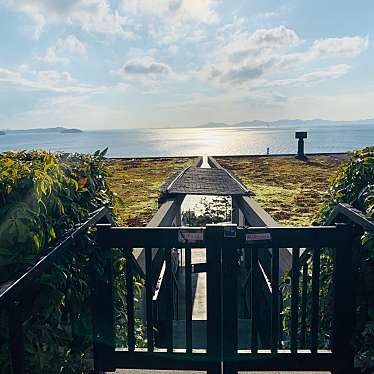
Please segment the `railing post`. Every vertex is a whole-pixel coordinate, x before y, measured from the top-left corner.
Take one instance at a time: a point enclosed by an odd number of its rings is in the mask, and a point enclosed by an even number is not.
[[[222,345],[222,294],[221,271],[221,256],[223,233],[223,226],[211,225],[207,225],[206,230],[207,284],[207,352],[210,360],[212,360],[212,366],[210,370],[208,370],[208,374],[221,373],[221,367],[222,353],[221,349]]]
[[[186,329],[186,349],[187,353],[192,353],[192,315],[193,311],[192,306],[192,269],[191,262],[192,258],[191,247],[187,242],[185,248],[185,295],[186,305],[185,309]]]
[[[239,272],[238,262],[239,258],[237,248],[236,233],[235,237],[223,238],[222,257],[222,333],[223,337],[222,341],[223,347],[223,372],[226,374],[236,374],[237,372],[235,362],[237,356],[238,346],[238,292],[237,288],[238,284],[238,270]],[[236,232],[236,225],[225,225],[224,230],[228,229],[231,233]]]
[[[238,198],[232,198],[232,215],[231,219],[232,223],[237,225],[238,226],[243,226],[244,224],[244,218],[243,214],[240,209],[238,201]]]
[[[9,332],[10,344],[10,350],[13,374],[22,374],[26,373],[25,362],[24,338],[23,321],[21,308],[21,304],[17,301],[12,301],[7,311],[8,315]]]
[[[279,344],[280,326],[279,319],[280,321],[280,310],[279,306],[280,302],[279,281],[279,247],[272,247],[272,256],[271,279],[271,284],[272,290],[271,299],[271,349],[272,353],[276,353],[278,349]]]
[[[336,358],[335,361],[339,363],[339,368],[332,371],[333,374],[342,373],[352,373],[354,370],[354,353],[352,345],[352,341],[355,321],[355,301],[354,288],[353,265],[352,261],[353,253],[352,245],[354,232],[352,227],[344,224],[337,224],[339,242],[335,249],[334,258],[334,272],[333,276],[334,294],[333,326],[332,347],[332,351]]]
[[[299,317],[299,276],[300,270],[299,266],[300,248],[292,248],[292,261],[291,284],[291,337],[290,335],[291,341],[290,347],[292,353],[297,353],[298,345],[298,339]]]
[[[301,349],[305,349],[306,347],[306,335],[307,307],[307,301],[308,293],[307,295],[308,287],[308,258],[310,257],[306,257],[303,261],[302,266],[302,283],[301,306],[301,314],[300,337],[300,345]]]
[[[98,252],[99,258],[103,260],[103,271],[101,275],[99,263],[95,262],[93,257],[91,257],[91,302],[93,325],[93,343],[94,369],[95,373],[106,371],[114,371],[117,369],[112,365],[113,359],[113,354],[115,349],[114,314],[113,276],[112,248],[108,247],[107,242],[108,235],[110,235],[110,225],[97,225],[97,242],[99,247]]]
[[[251,318],[251,353],[257,353],[258,347],[258,324],[259,318],[258,314],[259,292],[258,288],[260,283],[259,280],[259,274],[258,251],[258,247],[254,246],[251,249],[251,314],[250,312]]]
[[[173,350],[173,319],[174,317],[173,286],[172,252],[172,248],[165,248],[165,262],[166,266],[165,271],[165,283],[166,317],[167,341],[167,351],[172,354]]]

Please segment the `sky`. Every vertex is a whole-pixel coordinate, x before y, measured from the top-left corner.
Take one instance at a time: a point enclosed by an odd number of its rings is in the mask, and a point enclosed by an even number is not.
[[[320,118],[339,120],[374,118],[374,25],[374,1],[298,0],[67,0],[0,0],[0,128],[7,129],[60,126],[93,129],[152,127],[180,127],[213,121],[232,123],[249,120],[303,119]]]

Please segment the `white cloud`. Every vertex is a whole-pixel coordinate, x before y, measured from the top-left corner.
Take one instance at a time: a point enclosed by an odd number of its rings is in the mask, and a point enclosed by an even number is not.
[[[83,31],[127,36],[132,38],[133,34],[128,28],[128,22],[127,18],[119,14],[118,11],[113,10],[108,0],[0,0],[0,2],[17,11],[25,14],[32,18],[35,24],[35,36],[38,37],[45,26],[50,23],[61,23],[78,25]]]
[[[287,103],[288,99],[288,97],[278,94],[273,93],[272,96],[272,102],[277,103],[284,104],[282,103]]]
[[[151,1],[147,0],[122,0],[122,7],[124,11],[136,15],[155,16],[167,18],[169,21],[176,22],[187,22],[191,21],[196,22],[201,22],[211,24],[217,23],[219,19],[219,16],[215,9],[218,2],[217,0],[155,0]]]
[[[222,45],[224,52],[229,55],[229,59],[233,62],[239,62],[247,58],[250,54],[257,53],[265,50],[281,48],[290,48],[296,46],[301,41],[295,30],[289,29],[282,25],[278,27],[267,29],[258,29],[254,32],[251,32],[241,29],[242,27],[240,23],[231,26],[235,29],[233,30],[228,28],[229,34],[227,35],[222,35],[225,40]]]
[[[315,70],[295,77],[283,79],[275,79],[276,73],[289,75],[298,71],[297,69],[285,69],[286,65],[282,65],[283,63],[282,59],[278,60],[277,58],[272,57],[269,59],[255,59],[246,61],[239,65],[221,65],[220,69],[213,65],[206,69],[201,72],[200,76],[209,80],[226,84],[237,87],[241,86],[245,89],[248,85],[252,88],[260,89],[264,89],[275,86],[303,86],[312,84],[331,79],[337,79],[347,74],[350,70],[352,66],[345,64],[340,64],[331,66],[325,69]]]
[[[20,70],[14,70],[0,69],[0,86],[10,86],[19,89],[43,92],[60,93],[72,93],[76,94],[89,93],[97,93],[102,92],[105,87],[97,87],[87,84],[81,84],[74,81],[71,76],[70,73],[65,71],[61,72],[54,70],[31,70],[21,65]]]
[[[338,79],[347,73],[351,67],[342,63],[323,69],[310,71],[311,63],[321,60],[326,60],[330,58],[353,58],[368,48],[369,38],[359,36],[336,38],[329,38],[316,40],[308,47],[302,49],[304,43],[295,31],[284,26],[275,27],[266,29],[258,29],[253,32],[247,31],[245,19],[234,17],[233,23],[224,25],[217,30],[217,40],[209,52],[210,62],[201,68],[197,74],[200,78],[213,82],[227,84],[237,87],[241,86],[245,89],[249,87],[255,88],[268,87],[274,85],[304,85],[328,79]],[[293,51],[296,45],[300,51]]]
[[[347,74],[350,70],[351,66],[344,64],[338,64],[340,65],[335,65],[328,68],[314,71],[302,75],[295,78],[291,78],[278,80],[270,81],[265,86],[275,86],[298,85],[309,85],[309,84],[323,81],[333,79],[337,79]]]
[[[356,36],[352,37],[332,38],[319,39],[314,42],[309,52],[314,56],[319,57],[330,57],[334,56],[339,57],[354,57],[358,55],[367,49],[369,44],[369,40],[368,36],[365,37]]]
[[[172,71],[169,65],[156,61],[153,57],[149,56],[145,56],[140,58],[139,58],[128,61],[117,73],[118,73],[125,77],[138,76],[156,76],[168,74]]]
[[[222,75],[220,80],[224,83],[228,83],[236,85],[240,85],[245,83],[249,81],[252,81],[262,76],[264,72],[264,67],[260,65],[252,64],[242,66],[233,68],[229,70]]]
[[[85,54],[86,52],[86,47],[78,38],[73,35],[70,35],[66,38],[58,41],[57,46],[59,52],[66,52],[78,55]]]
[[[207,27],[213,26],[220,22],[220,18],[216,8],[219,0],[122,0],[122,13],[130,16],[139,23],[145,25],[145,29],[150,37],[159,45],[172,45],[177,42],[186,43],[193,43],[198,41],[205,37],[205,31]]]
[[[268,29],[259,29],[254,32],[251,36],[249,40],[249,45],[251,43],[257,47],[268,47],[272,48],[283,47],[290,47],[298,44],[300,40],[297,34],[294,30],[286,28],[285,26],[279,26],[279,27]]]
[[[72,81],[72,79],[70,73],[66,72],[61,73],[54,70],[43,70],[37,72],[37,76],[39,81],[42,82],[48,82],[67,81]]]
[[[43,56],[36,57],[38,59],[48,63],[60,63],[69,62],[69,57],[72,55],[82,55],[86,53],[86,47],[77,37],[73,35],[69,35],[64,39],[59,38],[56,44],[47,49],[46,54]]]
[[[21,79],[21,75],[19,72],[13,71],[6,69],[1,69],[0,67],[0,82],[11,82],[16,81]]]
[[[176,55],[179,49],[180,48],[176,45],[170,45],[167,50],[170,55]]]

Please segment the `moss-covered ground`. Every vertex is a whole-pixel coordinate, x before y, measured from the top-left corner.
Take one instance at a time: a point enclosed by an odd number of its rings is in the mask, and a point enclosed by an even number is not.
[[[256,194],[255,198],[267,212],[271,214],[273,218],[283,224],[296,225],[308,225],[312,223],[318,212],[319,206],[323,201],[325,194],[329,187],[332,178],[342,163],[348,160],[349,154],[329,155],[312,155],[306,162],[298,160],[291,156],[276,156],[258,157],[254,156],[217,158],[218,162],[226,168],[234,172],[249,189]]]
[[[121,224],[127,226],[145,226],[157,211],[160,188],[164,184],[168,177],[192,164],[194,158],[165,158],[163,159],[155,159],[109,160],[107,164],[111,175],[108,179],[109,185],[112,191],[116,193],[118,197],[118,203],[116,208]]]
[[[290,156],[274,156],[260,157],[256,156],[230,157],[217,158],[221,165],[234,172],[250,190],[256,193],[256,199],[279,223],[294,225],[309,225],[314,219],[323,200],[325,193],[329,187],[330,180],[341,164],[347,160],[349,155],[318,155],[309,157],[308,162],[299,161]],[[112,175],[109,179],[111,189],[118,194],[119,200],[117,211],[120,217],[120,224],[131,226],[143,226],[147,224],[157,210],[159,193],[161,187],[168,177],[178,171],[182,170],[193,162],[192,158],[167,158],[157,159],[109,160],[108,165]]]

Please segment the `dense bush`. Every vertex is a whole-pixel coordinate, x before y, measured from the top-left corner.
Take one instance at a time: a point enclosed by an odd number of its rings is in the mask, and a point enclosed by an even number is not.
[[[113,196],[107,187],[106,180],[107,173],[104,163],[105,151],[92,154],[57,154],[41,151],[30,152],[6,152],[0,155],[0,283],[16,278],[50,250],[53,245],[73,230],[78,223],[86,220],[91,212],[104,205],[111,204]],[[91,318],[89,304],[89,257],[94,254],[98,270],[100,272],[100,254],[93,250],[95,246],[92,232],[79,239],[75,248],[70,249],[59,264],[53,266],[43,275],[29,294],[25,309],[29,311],[25,327],[26,339],[27,365],[31,373],[76,373],[86,371],[91,347]],[[0,366],[5,374],[10,371],[9,356],[7,349],[7,324],[3,312],[0,322]],[[119,253],[115,263],[116,277],[122,279],[125,266],[117,266],[121,261]],[[116,281],[119,290],[121,285]],[[123,319],[123,311],[119,316]]]
[[[360,239],[355,242],[354,263],[356,267],[356,292],[357,314],[355,341],[354,342],[356,350],[356,358],[359,364],[368,372],[374,372],[374,234],[365,233]],[[350,162],[342,166],[339,172],[333,181],[328,195],[328,199],[321,209],[320,220],[325,223],[337,203],[348,203],[360,210],[370,219],[374,220],[374,147],[370,147],[361,151],[355,152]],[[321,313],[329,314],[327,310],[322,309]]]
[[[356,353],[356,363],[362,367],[363,371],[370,373],[374,373],[374,238],[373,234],[365,233],[362,237],[354,239],[354,258],[356,294],[356,320],[354,344]],[[349,162],[341,166],[339,171],[332,181],[330,190],[328,192],[325,202],[321,208],[318,220],[321,224],[326,223],[335,207],[340,203],[348,203],[361,211],[370,219],[374,219],[374,147],[370,147],[360,151],[355,152]],[[330,250],[324,249],[321,256],[321,288],[320,295],[321,299],[320,312],[320,330],[319,339],[324,346],[328,346],[330,342],[331,313],[332,277],[332,258]],[[290,299],[290,275],[288,274],[284,279],[283,290],[286,298]],[[289,325],[289,306],[286,310],[286,327]],[[311,281],[309,277],[309,290]],[[311,313],[306,313],[310,317]]]

